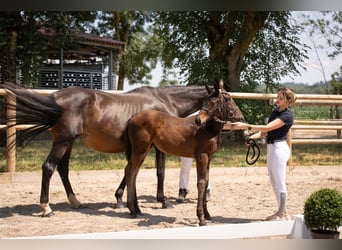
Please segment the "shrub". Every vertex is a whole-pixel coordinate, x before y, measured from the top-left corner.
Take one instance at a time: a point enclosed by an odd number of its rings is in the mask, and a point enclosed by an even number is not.
[[[342,224],[342,193],[335,189],[324,188],[317,191],[313,192],[310,196],[306,201],[304,207],[304,221],[307,227],[311,230],[325,230],[336,231]]]

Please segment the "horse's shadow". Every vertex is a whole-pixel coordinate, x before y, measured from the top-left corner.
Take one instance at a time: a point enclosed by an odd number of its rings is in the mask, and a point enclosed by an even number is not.
[[[128,209],[125,212],[124,209],[114,209],[114,202],[105,202],[83,203],[81,207],[77,209],[72,209],[67,202],[62,202],[60,203],[50,203],[51,208],[56,212],[67,213],[71,212],[73,213],[77,212],[88,215],[95,216],[105,216],[132,219]],[[17,215],[24,216],[41,217],[42,211],[38,204],[29,204],[27,205],[18,205],[11,207],[0,207],[0,218],[7,218]],[[176,217],[159,215],[155,215],[148,213],[141,212],[143,213],[137,217],[145,219],[137,223],[140,226],[146,226],[155,225],[163,222],[172,224],[176,222]],[[249,223],[255,221],[259,221],[261,220],[256,220],[244,218],[230,218],[219,216],[213,216],[212,219],[213,224],[226,224]],[[151,209],[162,209],[160,202],[157,202],[154,196],[144,195],[138,197],[138,200],[141,205],[142,211],[148,202]],[[168,198],[168,201],[174,206],[182,204],[177,203],[175,198]],[[192,226],[194,225],[193,221],[189,219],[188,222],[178,222],[186,226]],[[191,199],[186,202],[196,203],[196,201]],[[54,215],[57,216],[64,216],[62,215]],[[151,205],[151,203],[156,205]]]
[[[212,216],[212,221],[216,224],[236,224],[247,223],[258,222],[263,221],[263,219],[259,219],[241,218],[233,218],[218,216]]]
[[[50,203],[50,207],[51,207],[55,214],[54,216],[64,216],[62,215],[56,215],[56,213],[67,213],[71,212],[74,213],[76,212],[93,216],[103,216],[124,218],[128,219],[132,217],[129,212],[128,208],[119,209],[115,209],[114,202],[93,202],[83,203],[78,209],[74,209],[66,202],[62,202],[60,203]],[[8,218],[17,215],[24,216],[41,217],[42,211],[38,204],[28,204],[26,205],[16,205],[12,207],[0,207],[0,218]],[[153,215],[148,213],[143,213],[137,217],[140,218],[144,218],[143,224],[145,224],[145,226],[152,225],[152,222],[166,222],[173,223],[177,218],[173,217],[157,215]],[[161,203],[156,201],[155,197],[151,196],[140,196],[139,199],[139,203],[143,204],[146,203],[151,203],[156,205],[148,205],[153,209],[162,209]]]
[[[79,209],[75,209],[71,208],[67,202],[63,202],[59,203],[50,203],[52,210],[56,212],[62,212],[64,213],[77,211],[81,213],[87,214],[91,214],[96,216],[105,215],[103,214],[110,216],[111,212],[107,211],[102,211],[102,209],[106,208],[111,206],[111,203],[104,202],[92,203],[84,203]],[[42,215],[42,211],[39,205],[35,204],[30,204],[26,205],[18,205],[11,207],[0,207],[0,218],[5,218],[14,216],[16,214],[23,216],[29,216],[38,217]]]

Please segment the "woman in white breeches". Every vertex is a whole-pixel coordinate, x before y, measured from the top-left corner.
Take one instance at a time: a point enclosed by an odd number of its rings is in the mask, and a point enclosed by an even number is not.
[[[290,105],[296,101],[296,96],[293,90],[289,88],[279,88],[275,104],[277,107],[273,109],[269,117],[267,125],[252,125],[245,123],[234,123],[225,125],[225,129],[237,130],[240,129],[244,130],[246,129],[258,132],[249,137],[252,139],[258,139],[262,137],[267,137],[267,166],[271,184],[275,194],[278,205],[278,211],[274,214],[265,218],[268,220],[285,220],[289,218],[286,212],[286,203],[288,195],[286,185],[286,180],[287,162],[290,156],[290,150],[286,140],[289,130],[293,124],[294,120]]]

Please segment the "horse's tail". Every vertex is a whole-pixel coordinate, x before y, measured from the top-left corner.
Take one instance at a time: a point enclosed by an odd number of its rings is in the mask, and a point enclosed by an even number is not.
[[[20,134],[20,138],[22,141],[29,142],[34,138],[43,132],[49,129],[57,123],[63,114],[63,108],[59,105],[56,102],[51,96],[44,96],[40,94],[34,92],[30,90],[12,83],[4,82],[6,83],[0,84],[0,88],[8,90],[8,98],[14,99],[13,104],[7,104],[7,109],[10,110],[15,111],[14,115],[6,117],[6,123],[10,122],[10,127],[17,125],[29,124],[33,124],[33,126],[23,130]],[[7,145],[10,147],[16,146],[16,142],[13,142],[13,145]]]

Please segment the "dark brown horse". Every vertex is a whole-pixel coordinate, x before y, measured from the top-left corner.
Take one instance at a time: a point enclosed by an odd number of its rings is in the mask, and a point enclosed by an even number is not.
[[[70,87],[54,92],[48,96],[44,96],[15,84],[6,83],[0,85],[0,87],[11,91],[16,97],[16,106],[11,108],[16,108],[16,117],[8,117],[9,120],[16,120],[16,124],[36,124],[36,126],[23,132],[21,135],[25,140],[29,140],[46,130],[51,129],[52,139],[52,147],[48,156],[42,166],[42,177],[40,203],[44,216],[52,215],[52,210],[49,205],[49,193],[50,179],[56,168],[61,178],[69,201],[72,207],[76,208],[80,206],[80,202],[76,198],[69,180],[69,161],[74,141],[78,138],[89,147],[101,152],[116,153],[125,151],[125,130],[128,120],[136,113],[148,109],[153,109],[168,113],[176,116],[185,117],[199,109],[207,95],[206,87],[184,86],[155,88],[146,86],[134,89],[128,92],[115,94],[75,87]],[[165,155],[156,148],[156,158],[158,182],[157,195],[157,200],[166,204],[163,187],[165,164]],[[124,178],[121,184],[122,192],[126,183]]]
[[[181,118],[162,112],[155,110],[145,110],[134,115],[128,122],[127,128],[128,138],[126,153],[128,163],[125,171],[127,186],[127,205],[132,216],[135,217],[141,213],[137,200],[136,185],[136,180],[139,169],[148,153],[152,145],[163,152],[177,156],[190,157],[196,160],[198,194],[197,213],[200,225],[206,225],[205,220],[210,220],[210,215],[207,208],[206,193],[209,177],[209,169],[211,158],[218,148],[220,143],[220,134],[225,123],[229,121],[239,121],[244,118],[240,110],[228,93],[218,87],[215,83],[213,91],[206,87],[209,95],[198,115],[186,118]]]

